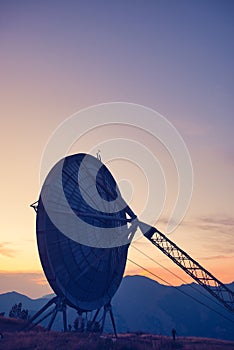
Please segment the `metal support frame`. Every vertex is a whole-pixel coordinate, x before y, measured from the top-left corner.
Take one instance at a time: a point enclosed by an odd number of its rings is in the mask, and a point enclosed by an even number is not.
[[[67,330],[67,315],[66,311],[67,307],[66,303],[62,297],[56,296],[50,300],[37,312],[29,319],[27,323],[23,326],[22,331],[31,330],[36,326],[46,319],[50,316],[49,322],[46,328],[46,330],[50,331],[52,327],[58,312],[62,312],[63,318],[63,328],[65,333]],[[101,323],[100,332],[102,335],[104,328],[107,313],[109,313],[114,332],[116,339],[117,335],[116,326],[112,309],[111,303],[110,302],[103,306],[103,313],[98,323]],[[90,325],[88,330],[85,326],[84,332],[92,332],[94,328],[94,325],[100,312],[101,308],[96,310],[96,311]],[[80,318],[81,318],[80,323],[81,323],[83,310],[77,310]]]
[[[91,325],[93,325],[96,320],[98,315],[100,311],[100,309],[101,308],[97,309],[93,318],[91,322]]]
[[[102,318],[101,321],[101,333],[103,333],[106,317],[107,313],[109,313],[115,336],[117,339],[117,334],[115,322],[113,313],[111,303],[107,303],[109,304],[104,305]]]
[[[47,326],[46,330],[51,330],[52,327],[58,312],[62,312],[63,316],[63,328],[66,333],[67,329],[67,319],[66,310],[67,306],[66,303],[62,297],[56,296],[46,303],[38,312],[33,315],[23,327],[22,330],[30,330],[32,329],[40,323],[50,316],[52,316],[51,317]],[[53,306],[54,303],[54,305],[53,309],[46,313],[43,317],[39,318],[44,312]]]
[[[230,311],[234,313],[234,292],[232,291],[208,271],[192,258],[184,251],[180,248],[162,233],[155,228],[151,227],[143,223],[139,223],[139,227],[144,229],[148,226],[149,230],[145,234],[146,238],[147,238],[158,248],[189,275],[197,282],[218,300]]]
[[[97,319],[99,314],[101,310],[101,308],[97,309],[92,320],[91,319],[89,324],[89,322],[84,326],[82,326],[82,323],[83,319],[82,314],[85,312],[81,310],[78,310],[78,332],[97,333],[102,334],[104,330],[105,323],[107,314],[109,313],[115,337],[117,338],[117,334],[115,322],[111,304],[110,302],[103,306],[103,312],[98,321]],[[99,328],[95,328],[97,322]]]

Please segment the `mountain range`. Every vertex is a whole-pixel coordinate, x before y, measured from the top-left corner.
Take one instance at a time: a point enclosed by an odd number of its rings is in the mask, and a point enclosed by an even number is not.
[[[233,330],[234,320],[234,315],[228,311],[200,286],[195,283],[183,285],[176,287],[162,285],[155,281],[143,276],[126,276],[123,280],[119,288],[112,301],[113,311],[116,323],[117,329],[119,333],[132,332],[146,332],[156,334],[171,335],[171,328],[175,328],[178,335],[183,336],[194,336],[234,340],[234,334]],[[7,317],[13,304],[21,302],[23,304],[23,308],[28,309],[31,316],[40,309],[53,295],[49,295],[36,299],[32,299],[22,294],[15,292],[0,294],[0,312],[4,312]],[[68,321],[72,326],[77,314],[75,310],[68,308]],[[62,330],[62,320],[60,314],[54,324],[54,329],[58,330]],[[110,319],[107,316],[106,331],[111,331]],[[234,282],[226,286],[234,292]]]

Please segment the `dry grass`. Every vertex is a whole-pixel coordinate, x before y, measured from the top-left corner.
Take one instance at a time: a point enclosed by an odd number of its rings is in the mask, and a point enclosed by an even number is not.
[[[21,329],[25,322],[25,321],[14,319],[15,318],[0,317],[0,331],[3,332],[7,331],[8,332],[14,332],[20,330],[20,327]]]
[[[153,335],[120,334],[118,340],[114,339],[110,336],[86,336],[71,332],[66,333],[54,332],[18,332],[12,333],[4,333],[4,337],[0,342],[0,349],[3,350],[149,350],[169,350],[173,349],[194,350],[234,350],[234,342],[211,339],[197,338],[184,338],[180,337],[174,342],[168,337]]]
[[[21,330],[24,325],[25,325],[26,321],[24,320],[16,319],[14,318],[0,317],[0,330],[2,333],[5,332],[15,332]],[[38,326],[34,328],[37,331],[43,331],[43,327],[39,326]]]

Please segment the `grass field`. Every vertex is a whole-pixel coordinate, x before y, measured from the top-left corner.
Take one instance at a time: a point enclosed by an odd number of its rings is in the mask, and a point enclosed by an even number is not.
[[[22,327],[25,321],[23,321],[2,317],[0,319],[0,330],[3,335],[3,339],[0,339],[0,350],[110,350],[147,350],[149,349],[160,350],[181,349],[186,350],[234,350],[234,342],[214,339],[189,337],[178,337],[175,342],[169,337],[157,335],[143,334],[139,333],[119,334],[117,340],[110,335],[96,335],[80,334],[73,332],[65,332],[67,333],[51,331],[51,332],[44,331],[42,327],[37,327],[36,331],[24,332],[19,331]]]
[[[25,325],[26,321],[13,318],[1,317],[0,318],[0,331],[1,333],[8,332],[16,332],[21,330],[24,325]],[[44,329],[43,327],[39,326],[38,326],[34,328],[38,331],[43,331]]]
[[[180,337],[174,342],[168,337],[144,334],[129,334],[119,335],[118,339],[115,339],[110,336],[90,336],[81,335],[72,332],[68,333],[56,332],[4,332],[4,338],[0,342],[0,349],[3,350],[110,350],[145,350],[149,349],[162,350],[178,349],[191,350],[234,350],[234,342],[212,339],[188,337],[184,338]]]

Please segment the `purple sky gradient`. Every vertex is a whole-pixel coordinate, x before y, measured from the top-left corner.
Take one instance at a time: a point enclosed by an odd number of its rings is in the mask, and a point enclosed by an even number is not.
[[[160,0],[150,1],[11,1],[3,0],[0,4],[0,29],[1,57],[0,68],[1,162],[1,191],[0,262],[2,273],[15,272],[41,273],[35,238],[35,216],[28,205],[39,198],[39,170],[42,153],[48,139],[56,127],[69,116],[82,108],[102,102],[123,101],[141,104],[156,110],[173,123],[185,140],[192,158],[195,178],[194,194],[185,222],[172,237],[183,248],[196,258],[226,256],[232,265],[227,265],[227,260],[219,261],[218,267],[209,260],[205,264],[227,282],[234,281],[232,269],[234,261],[233,217],[234,177],[234,120],[233,116],[234,106],[234,41],[234,2],[225,0],[215,1]],[[164,228],[163,219],[158,228]],[[145,266],[151,267],[149,260]],[[132,272],[130,265],[127,271]]]

